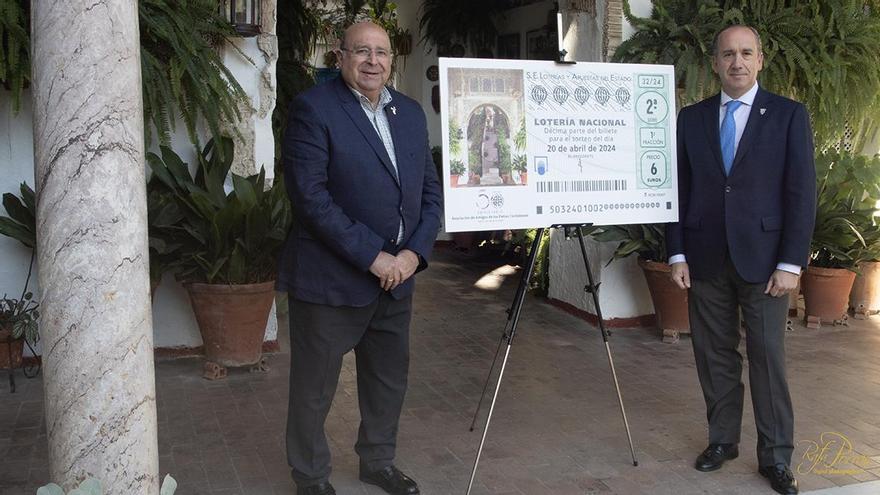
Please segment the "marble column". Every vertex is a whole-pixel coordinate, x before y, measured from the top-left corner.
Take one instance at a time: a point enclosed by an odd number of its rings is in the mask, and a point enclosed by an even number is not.
[[[604,62],[604,40],[606,1],[598,0],[559,0],[559,7],[563,20],[563,46],[567,51],[566,60],[593,62]]]
[[[51,480],[69,489],[88,476],[102,481],[106,494],[159,494],[155,386],[149,292],[143,128],[137,0],[41,0],[32,2],[32,35],[34,139],[37,192],[37,242],[42,310],[41,323],[45,405]]]

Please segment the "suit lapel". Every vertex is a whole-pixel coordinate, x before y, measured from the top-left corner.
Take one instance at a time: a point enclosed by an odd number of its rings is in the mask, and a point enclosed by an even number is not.
[[[396,173],[394,167],[380,138],[377,131],[367,117],[360,103],[341,78],[338,78],[337,91],[339,97],[343,108],[379,158],[386,170],[399,185]]]
[[[704,128],[707,135],[707,139],[710,147],[716,160],[716,164],[721,174],[724,175],[724,167],[720,145],[719,113],[720,103],[720,93],[711,98],[705,100],[702,110]]]
[[[737,149],[731,169],[731,176],[736,170],[738,165],[746,154],[750,151],[752,142],[753,143],[755,136],[759,136],[765,120],[762,110],[766,110],[766,106],[768,102],[768,94],[759,87],[752,106],[747,123]]]
[[[407,177],[408,170],[405,166],[406,162],[404,155],[401,151],[404,140],[402,136],[404,128],[403,116],[397,115],[398,111],[393,100],[385,109],[386,116],[388,120],[396,157],[397,169],[398,185],[402,185]],[[396,110],[391,110],[393,108]]]

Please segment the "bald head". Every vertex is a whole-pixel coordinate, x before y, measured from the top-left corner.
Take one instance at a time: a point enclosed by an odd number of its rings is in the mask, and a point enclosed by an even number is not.
[[[371,22],[359,22],[346,29],[337,52],[342,77],[346,84],[368,98],[375,105],[378,101],[382,89],[390,76],[391,60],[391,50],[389,37],[383,28]]]
[[[340,41],[340,46],[344,48],[350,48],[350,40],[366,32],[372,32],[378,35],[381,35],[388,39],[387,32],[380,26],[371,21],[361,21],[346,28]],[[389,42],[389,48],[390,46],[390,40]]]

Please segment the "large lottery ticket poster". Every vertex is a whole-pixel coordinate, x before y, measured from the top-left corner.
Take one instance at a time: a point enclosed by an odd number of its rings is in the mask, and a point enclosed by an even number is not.
[[[449,232],[548,227],[553,225],[590,223],[600,225],[677,221],[678,211],[676,169],[674,75],[672,66],[652,65],[587,63],[564,65],[541,61],[440,58],[441,106],[444,160],[445,230]]]

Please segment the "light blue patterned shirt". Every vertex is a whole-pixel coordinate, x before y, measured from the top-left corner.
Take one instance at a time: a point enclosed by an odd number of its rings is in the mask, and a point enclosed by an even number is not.
[[[348,87],[358,99],[364,112],[378,134],[387,152],[396,173],[398,169],[396,159],[396,154],[387,115],[384,108],[392,101],[392,96],[388,88],[383,86],[378,103],[374,109],[370,100],[354,88]],[[401,216],[397,241],[398,245],[402,241],[404,233],[404,226],[402,217]],[[399,184],[399,175],[397,178]]]

